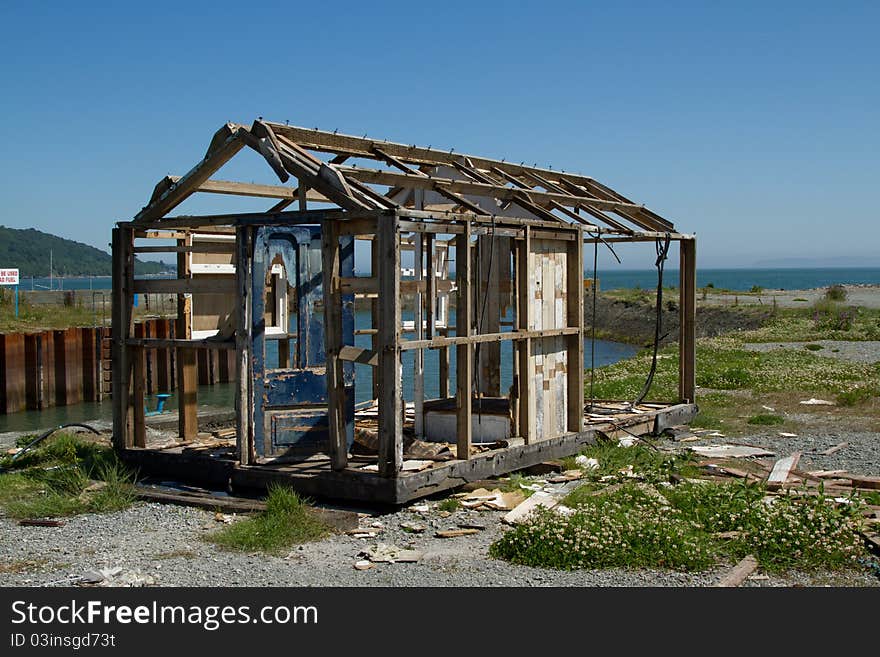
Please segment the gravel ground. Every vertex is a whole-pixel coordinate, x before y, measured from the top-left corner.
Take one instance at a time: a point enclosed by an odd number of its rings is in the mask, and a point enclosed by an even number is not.
[[[14,521],[0,517],[0,586],[68,585],[101,568],[122,568],[109,582],[116,584],[174,586],[578,586],[711,586],[726,572],[731,563],[699,573],[622,569],[566,572],[511,565],[488,557],[488,546],[503,533],[502,512],[458,510],[444,518],[434,502],[420,502],[391,513],[362,513],[361,526],[381,525],[381,532],[374,539],[337,535],[295,548],[286,556],[268,556],[220,551],[203,539],[221,526],[210,511],[144,502],[119,513],[73,517],[59,528],[19,527]],[[803,469],[846,469],[855,473],[876,474],[880,471],[880,433],[821,430],[792,437],[780,437],[777,431],[767,430],[729,441],[763,446],[781,455],[801,450]],[[795,572],[768,576],[758,572],[746,586],[879,586],[880,578],[866,570],[812,573]],[[353,569],[360,553],[380,542],[424,552],[419,563],[377,564],[367,572]],[[448,539],[435,538],[435,531],[456,528],[461,522],[486,526],[478,534]],[[425,524],[425,533],[413,534],[401,529],[402,523]],[[831,456],[821,456],[818,452],[845,441],[849,446]],[[411,507],[428,503],[430,510],[418,513]],[[709,437],[695,444],[726,441]]]
[[[816,355],[854,362],[869,363],[880,362],[880,341],[847,341],[820,340],[813,342],[787,342],[749,343],[745,344],[744,348],[752,351],[765,352],[777,349],[802,349],[809,344],[816,344],[821,345],[823,349],[813,351]]]

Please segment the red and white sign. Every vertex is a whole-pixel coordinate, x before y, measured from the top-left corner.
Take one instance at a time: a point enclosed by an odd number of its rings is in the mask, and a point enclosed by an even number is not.
[[[19,285],[19,269],[0,269],[0,285]]]

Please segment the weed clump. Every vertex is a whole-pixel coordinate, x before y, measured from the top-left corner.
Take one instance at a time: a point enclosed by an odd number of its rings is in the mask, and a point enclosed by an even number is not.
[[[7,515],[14,518],[41,518],[67,516],[85,513],[104,513],[125,509],[136,501],[133,483],[134,477],[107,446],[83,440],[74,435],[62,433],[31,450],[15,461],[7,456],[0,465],[10,470],[0,476],[0,506]]]
[[[328,528],[310,512],[309,507],[301,497],[289,488],[274,484],[268,491],[266,510],[251,517],[240,520],[229,525],[209,536],[207,540],[225,549],[248,552],[263,552],[276,554],[294,545],[318,539],[328,534]]]

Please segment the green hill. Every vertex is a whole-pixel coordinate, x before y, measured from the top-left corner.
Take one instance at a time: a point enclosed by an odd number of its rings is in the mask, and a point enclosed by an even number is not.
[[[22,277],[38,276],[48,276],[51,250],[53,271],[55,276],[112,275],[112,259],[109,253],[95,247],[32,229],[14,229],[0,226],[0,268],[18,268]],[[175,270],[175,265],[159,262],[137,260],[135,268],[137,274],[154,274]]]

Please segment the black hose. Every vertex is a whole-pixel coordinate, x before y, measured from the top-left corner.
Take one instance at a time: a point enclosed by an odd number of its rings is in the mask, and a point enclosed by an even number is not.
[[[657,259],[655,263],[658,273],[658,279],[656,295],[656,305],[655,328],[652,362],[650,370],[641,392],[632,405],[636,405],[642,402],[647,395],[652,385],[656,370],[659,344],[661,340],[662,320],[663,279],[664,265],[670,246],[670,236],[667,232],[663,240],[657,239],[656,244]]]
[[[20,450],[14,454],[10,460],[10,462],[14,462],[21,456],[44,440],[55,432],[65,428],[74,427],[80,427],[88,430],[97,435],[100,435],[100,432],[88,425],[80,423],[69,423],[51,429],[45,432],[33,440]]]

